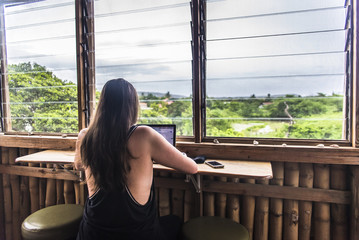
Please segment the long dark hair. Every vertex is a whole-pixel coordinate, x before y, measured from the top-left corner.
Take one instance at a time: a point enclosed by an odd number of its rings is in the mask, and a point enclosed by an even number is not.
[[[81,156],[85,167],[89,167],[94,178],[97,187],[107,190],[124,187],[126,183],[126,176],[130,169],[128,161],[130,154],[127,149],[128,133],[130,127],[136,123],[138,116],[138,109],[139,105],[137,92],[134,87],[130,83],[123,79],[119,78],[107,82],[104,86],[101,93],[95,116],[89,127],[87,133],[82,141],[81,150]]]

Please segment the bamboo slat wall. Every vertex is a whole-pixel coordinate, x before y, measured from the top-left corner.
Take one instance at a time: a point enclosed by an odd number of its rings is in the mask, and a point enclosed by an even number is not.
[[[79,184],[72,181],[67,181],[51,179],[14,175],[4,174],[0,175],[0,225],[0,240],[12,240],[21,239],[21,223],[30,214],[42,208],[56,204],[69,203],[80,203],[79,199],[76,202],[74,186]],[[15,159],[20,156],[38,151],[34,149],[12,148],[1,147],[1,161],[2,165],[15,165]],[[43,168],[51,168],[54,166],[48,165]],[[32,165],[28,167],[34,167],[37,165]]]
[[[156,173],[157,196],[160,215],[176,214],[186,221],[202,213],[201,208],[203,209],[203,215],[226,217],[242,224],[249,230],[251,239],[266,240],[281,240],[312,239],[316,240],[329,239],[359,239],[355,236],[352,236],[351,219],[359,217],[352,212],[358,211],[357,206],[351,206],[351,199],[358,197],[358,178],[351,177],[353,167],[357,173],[356,167],[344,165],[332,165],[305,163],[293,163],[273,162],[273,180],[261,180],[217,177],[203,176],[203,193],[197,193],[191,183],[184,182],[185,176],[182,174]],[[55,204],[68,203],[83,203],[86,194],[77,182],[66,180],[41,178],[6,174],[2,174],[0,180],[0,239],[20,239],[20,226],[25,217],[38,209]],[[15,157],[38,151],[37,149],[31,149],[8,147],[1,147],[1,166],[15,165]],[[36,166],[32,165],[25,168],[35,167],[54,168],[50,165]],[[282,195],[272,191],[280,191],[283,187]],[[297,194],[298,190],[305,194]],[[343,197],[335,197],[339,194]]]

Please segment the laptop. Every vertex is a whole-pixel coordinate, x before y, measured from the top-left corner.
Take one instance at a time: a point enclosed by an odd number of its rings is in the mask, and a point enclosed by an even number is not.
[[[171,145],[175,146],[176,136],[176,125],[174,124],[143,124],[150,127],[151,127],[156,131],[162,135]]]

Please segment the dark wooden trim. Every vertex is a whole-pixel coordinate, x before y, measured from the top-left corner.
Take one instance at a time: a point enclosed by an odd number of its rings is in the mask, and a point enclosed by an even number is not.
[[[2,131],[11,131],[12,128],[11,123],[10,99],[9,95],[9,91],[7,67],[7,60],[6,41],[5,20],[4,9],[4,5],[0,3],[0,59],[0,77],[1,85],[0,83],[1,97],[2,112],[4,119],[4,125]]]
[[[350,191],[332,190],[328,189],[308,188],[285,186],[270,185],[229,182],[219,182],[207,180],[203,180],[202,191],[205,192],[210,192],[232,194],[245,195],[263,197],[277,198],[304,201],[309,201],[342,204],[351,204],[352,200],[352,195]],[[77,176],[61,169],[57,169],[11,165],[0,165],[0,174],[5,174],[34,177],[78,181],[79,179]],[[172,189],[189,190],[194,190],[194,188],[190,182],[185,182],[185,179],[178,179],[159,177],[155,177],[155,181],[156,187]],[[356,176],[356,181],[358,180],[358,176]]]
[[[185,182],[185,179],[163,178],[165,177],[156,177],[154,178],[155,184],[155,186],[161,188],[173,189],[188,190],[194,190],[194,188],[191,182]],[[157,171],[160,172],[162,171]]]
[[[46,136],[48,137],[36,136],[26,136],[8,135],[0,134],[0,147],[15,147],[26,148],[39,149],[70,150],[74,150],[76,142],[77,137],[68,137],[64,138],[58,137],[52,137]]]
[[[176,147],[181,151],[186,152],[188,156],[192,157],[200,155],[204,155],[208,158],[218,159],[235,160],[272,161],[270,162],[293,162],[316,163],[331,164],[354,165],[359,165],[359,149],[350,147],[338,147],[340,148],[327,147],[293,146],[282,147],[281,145],[269,145],[257,146],[246,144],[222,144],[204,143],[182,142],[177,142]],[[71,150],[75,150],[76,137],[36,136],[28,136],[8,135],[0,134],[0,146],[5,147],[14,147],[40,149]]]
[[[234,160],[249,160],[258,161],[299,162],[333,164],[338,164],[359,165],[359,149],[348,147],[341,147],[337,148],[331,147],[323,147],[297,146],[288,146],[284,147],[280,145],[264,145],[258,146],[246,144],[223,144],[203,143],[199,144],[191,143],[181,143],[177,142],[177,148],[181,151],[186,152],[188,156],[192,156],[204,155],[208,158]]]
[[[304,201],[309,201],[342,204],[351,204],[351,192],[347,191],[323,189],[285,186],[255,184],[246,183],[224,182],[218,182],[207,180],[203,180],[202,192],[209,192],[242,195],[276,198]],[[188,190],[195,190],[191,183],[187,183],[182,179],[175,179],[159,177],[155,177],[155,181],[156,187],[173,189]]]
[[[324,144],[325,146],[336,145],[343,147],[352,147],[352,143],[348,140],[337,140],[315,139],[296,139],[274,138],[249,138],[243,137],[239,138],[231,137],[206,137],[202,139],[202,143],[213,143],[215,138],[216,139],[217,139],[219,143],[240,144],[253,144],[254,140],[255,140],[261,144],[266,145],[279,145],[286,144],[284,145],[305,146],[316,146],[320,144]]]
[[[352,130],[352,140],[354,148],[359,146],[359,89],[358,91],[359,85],[359,30],[359,0],[354,0],[352,1],[353,7],[353,41],[352,39],[353,48],[352,46],[353,52],[353,67],[352,65],[353,73],[353,91],[352,89],[353,95],[353,102],[352,100],[353,105],[352,109],[353,113]]]
[[[94,0],[90,0],[87,4],[88,8],[88,12],[90,17],[87,21],[89,33],[90,33],[88,37],[89,51],[89,65],[87,70],[89,75],[88,85],[89,93],[89,113],[90,117],[89,121],[90,123],[94,115],[96,106],[96,85],[95,64],[95,32],[94,25],[95,27],[94,21],[95,17],[94,16]]]
[[[80,130],[86,126],[86,120],[85,111],[86,107],[85,98],[84,73],[83,51],[82,42],[83,37],[82,14],[82,0],[76,0],[75,3],[76,30],[76,46],[77,74],[77,82],[78,104],[78,124]]]
[[[0,165],[0,174],[4,174],[23,176],[36,177],[40,178],[55,179],[62,180],[79,181],[79,177],[66,171],[62,169],[56,169],[35,167],[31,167],[12,165]]]
[[[94,4],[93,0],[76,0],[76,38],[77,60],[78,103],[79,123],[79,129],[87,127],[92,116],[95,110],[96,93],[95,76],[95,47],[94,24]],[[88,32],[83,32],[85,28]],[[87,16],[83,15],[87,12]]]
[[[200,19],[199,11],[200,5],[200,0],[192,0],[191,2],[192,20],[191,25],[192,23],[192,61],[193,75],[192,73],[193,81],[192,86],[193,98],[192,102],[193,106],[193,132],[196,144],[202,141],[202,124],[203,126],[202,117],[203,119],[202,112],[202,106],[201,101],[202,103],[201,90],[202,92],[201,83],[202,74],[201,76],[200,45],[200,25],[199,27]]]
[[[257,184],[243,183],[223,182],[219,182],[204,180],[203,183],[203,192],[209,192],[244,195],[263,197],[286,199],[304,201],[325,202],[329,203],[346,204],[351,204],[351,192],[349,191],[332,190],[326,189],[307,188],[286,186],[270,185]]]

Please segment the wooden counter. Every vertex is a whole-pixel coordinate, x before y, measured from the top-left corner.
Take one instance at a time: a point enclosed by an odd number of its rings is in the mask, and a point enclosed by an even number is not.
[[[221,163],[226,167],[222,168],[212,168],[205,164],[198,164],[198,175],[207,175],[229,177],[240,177],[262,179],[267,179],[272,178],[272,168],[270,162],[242,161],[228,160],[224,160],[210,159],[215,160]],[[32,163],[73,164],[74,160],[75,152],[73,151],[47,150],[39,152],[16,158],[16,162],[25,163]],[[164,166],[159,164],[154,164],[154,170],[157,171],[175,171],[175,170]]]

